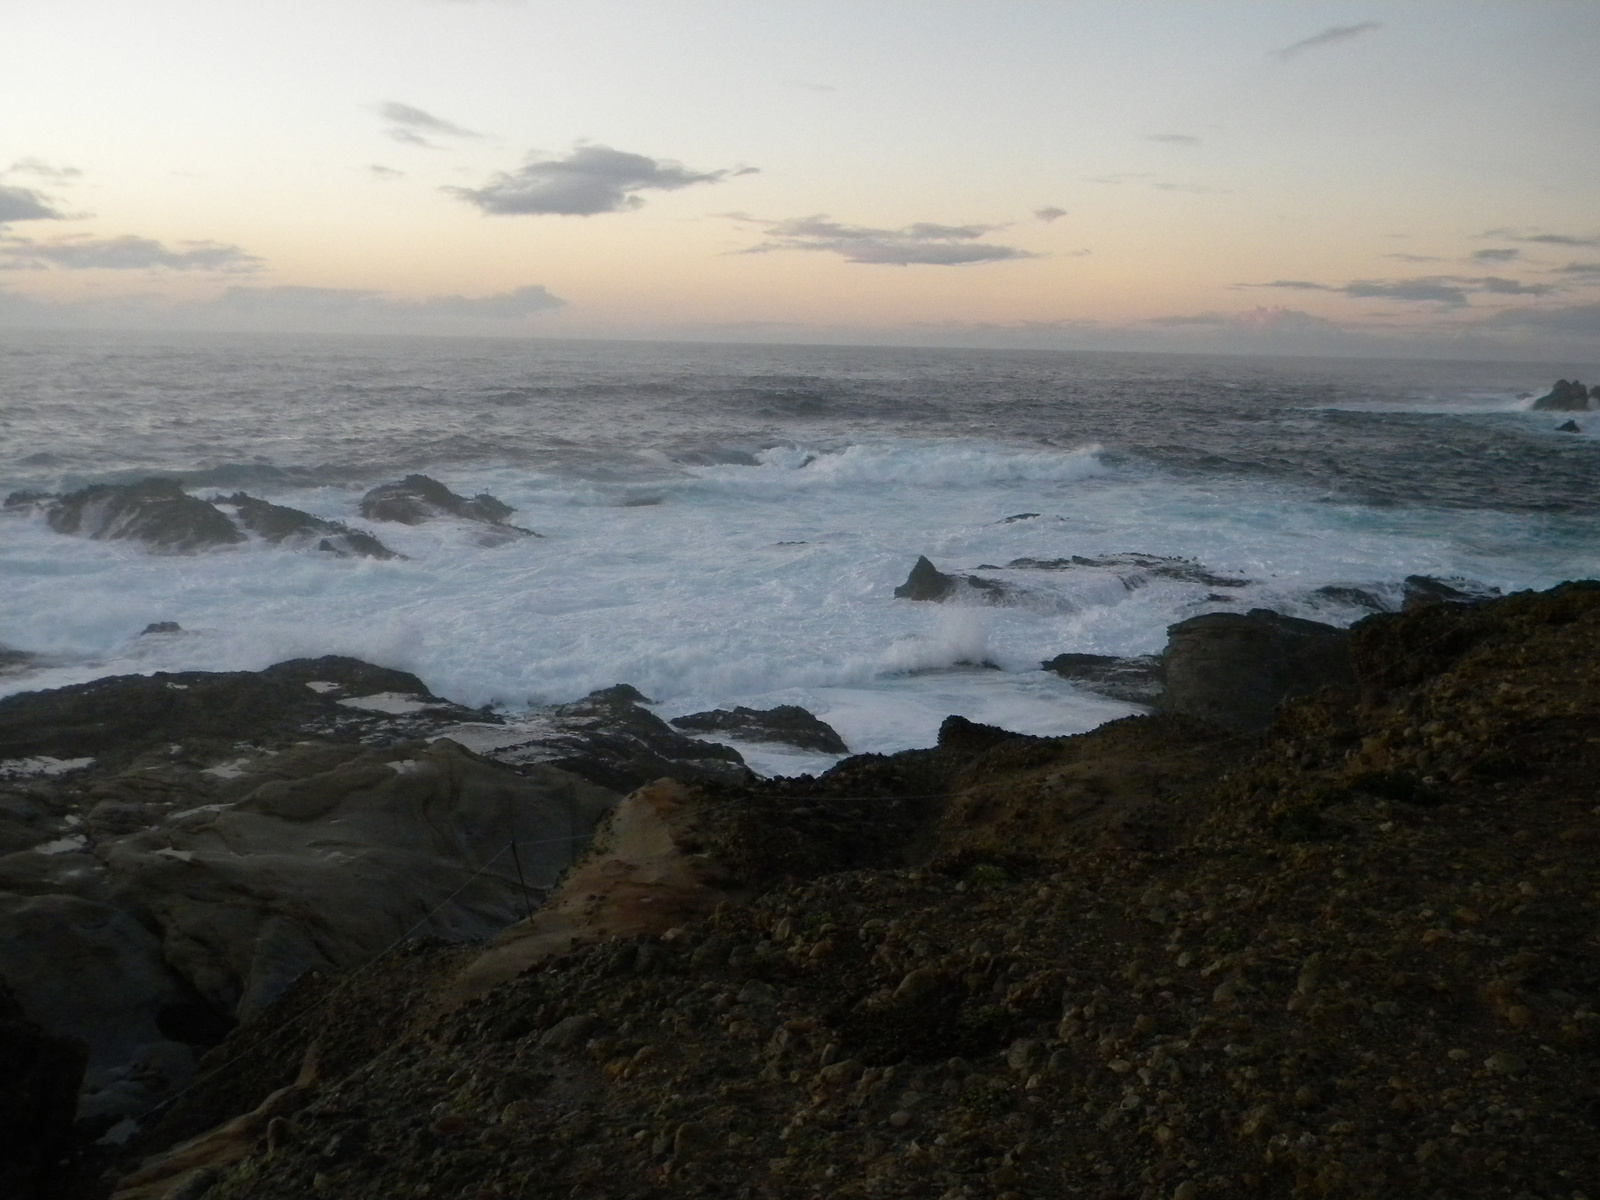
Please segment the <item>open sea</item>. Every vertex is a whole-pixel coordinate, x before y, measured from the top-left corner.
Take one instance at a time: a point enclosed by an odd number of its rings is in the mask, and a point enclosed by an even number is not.
[[[715,707],[802,704],[838,729],[855,753],[929,745],[947,713],[1037,734],[1075,733],[1133,711],[1038,669],[1061,651],[1132,655],[1160,650],[1168,624],[1202,612],[1260,607],[1344,625],[1366,613],[1317,589],[1351,584],[1394,601],[1407,574],[1457,578],[1510,591],[1600,575],[1600,412],[1578,415],[1581,434],[1556,431],[1569,414],[1529,412],[1528,402],[1574,366],[958,350],[345,337],[7,332],[0,346],[0,490],[60,490],[167,474],[201,497],[240,491],[369,529],[410,559],[382,563],[255,543],[184,557],[53,533],[38,516],[0,517],[0,644],[44,657],[0,679],[0,695],[133,672],[258,669],[290,657],[344,654],[416,673],[440,696],[515,712],[625,681],[646,692],[664,717]],[[450,521],[414,527],[361,521],[356,509],[366,489],[418,471],[465,495],[492,492],[542,536],[487,549]],[[1184,558],[1248,584],[1224,589],[1127,568],[984,569],[1016,589],[1008,605],[915,603],[892,596],[920,554],[944,570],[1130,553]],[[757,770],[785,774],[827,766],[825,756],[741,746]],[[179,622],[181,635],[139,636],[155,621]]]

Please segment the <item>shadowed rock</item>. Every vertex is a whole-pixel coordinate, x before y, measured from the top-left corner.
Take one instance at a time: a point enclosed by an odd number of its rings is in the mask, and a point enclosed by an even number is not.
[[[49,526],[56,532],[99,540],[137,540],[162,553],[186,554],[245,541],[245,535],[213,505],[185,493],[175,480],[154,477],[134,484],[119,485],[97,484],[63,496],[53,496],[36,493],[15,493],[6,500],[7,509],[44,512]]]
[[[1441,603],[1480,603],[1499,596],[1499,590],[1486,585],[1459,578],[1448,581],[1429,576],[1414,575],[1405,577],[1402,611],[1412,611],[1418,608]]]
[[[940,572],[926,556],[921,556],[914,565],[905,583],[893,590],[896,597],[917,601],[943,601],[964,596],[974,598],[983,603],[998,603],[1003,599],[1008,589],[1001,583],[971,575],[954,575]]]
[[[506,520],[515,510],[486,492],[470,499],[456,494],[440,482],[422,474],[412,474],[399,481],[378,486],[364,495],[360,507],[361,515],[369,519],[391,521],[409,525],[418,525],[443,517],[453,517],[485,525],[477,540],[484,545],[497,545],[520,538],[538,535],[532,530],[510,524]]]
[[[848,746],[833,728],[802,707],[790,705],[781,705],[767,710],[756,710],[741,706],[731,709],[718,709],[672,718],[670,724],[679,728],[699,732],[723,732],[746,740],[787,744],[802,749],[835,754],[847,754]]]
[[[1162,691],[1162,671],[1160,657],[1152,655],[1124,657],[1079,653],[1063,653],[1040,664],[1044,669],[1055,673],[1089,691],[1112,698],[1138,704],[1151,705],[1156,703]]]
[[[1131,589],[1144,585],[1151,578],[1163,578],[1215,588],[1237,588],[1249,586],[1250,580],[1238,577],[1220,575],[1189,559],[1138,553],[1127,553],[1099,557],[1073,556],[1055,559],[1021,558],[1006,563],[1006,569],[1050,570],[1055,571],[1089,568],[1111,570]]]
[[[55,1195],[59,1164],[71,1147],[73,1124],[86,1057],[81,1042],[49,1032],[27,1016],[4,982],[0,982],[0,1079],[0,1129],[4,1129],[4,1149],[0,1151],[0,1194],[15,1200],[44,1200]]]
[[[1322,623],[1284,616],[1262,608],[1243,613],[1210,613],[1171,625],[1162,664],[1165,686],[1160,702],[1161,709],[1235,729],[1255,731],[1268,727],[1279,704],[1287,698],[1311,694],[1327,686],[1353,681],[1348,650],[1349,631]]]
[[[1577,433],[1581,433],[1581,428],[1576,421],[1570,419],[1555,428],[1559,432]]]
[[[332,553],[340,557],[367,557],[385,560],[406,557],[391,550],[372,534],[352,529],[340,522],[323,519],[293,508],[274,504],[240,492],[228,497],[214,497],[212,504],[231,506],[238,524],[272,544],[314,545],[317,550]]]
[[[1530,407],[1534,411],[1586,411],[1591,408],[1591,400],[1600,401],[1600,387],[1588,389],[1579,381],[1557,380],[1550,392],[1534,401]]]

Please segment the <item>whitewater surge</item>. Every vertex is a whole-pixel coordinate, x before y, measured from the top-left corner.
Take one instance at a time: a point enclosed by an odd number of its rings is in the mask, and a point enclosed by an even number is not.
[[[0,677],[0,693],[70,684],[117,672],[259,669],[287,658],[341,653],[417,673],[436,694],[513,713],[626,681],[650,696],[666,716],[716,707],[800,704],[831,723],[858,753],[927,745],[948,713],[1038,734],[1075,733],[1135,709],[1078,690],[1038,665],[1063,651],[1135,655],[1160,650],[1168,624],[1202,612],[1257,607],[1344,624],[1365,613],[1317,589],[1350,585],[1395,600],[1407,574],[1457,577],[1509,591],[1600,572],[1596,445],[1506,403],[1511,390],[1332,383],[1325,365],[1297,384],[1284,364],[1195,365],[1136,358],[731,348],[450,347],[345,345],[293,355],[265,342],[175,353],[145,342],[125,347],[121,409],[109,398],[117,357],[56,340],[25,362],[0,357],[0,379],[34,402],[13,419],[0,468],[5,486],[61,488],[167,470],[203,498],[236,489],[378,533],[405,561],[348,560],[255,542],[186,558],[55,534],[38,517],[0,517],[0,643],[42,657]],[[489,549],[449,520],[415,527],[361,520],[358,500],[371,485],[423,469],[460,493],[492,492],[543,536]],[[1006,603],[917,603],[892,596],[918,557],[1005,584]],[[828,760],[758,748],[752,759],[764,771],[814,770]],[[73,364],[73,387],[44,386],[41,361]],[[1141,569],[1131,554],[1191,561],[1197,572]],[[182,632],[140,635],[165,620]]]

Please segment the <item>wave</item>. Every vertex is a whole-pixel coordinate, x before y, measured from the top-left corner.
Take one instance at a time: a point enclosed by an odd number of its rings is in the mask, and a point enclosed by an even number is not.
[[[1070,483],[1110,474],[1098,443],[1069,450],[1025,450],[961,442],[908,441],[850,445],[838,450],[813,450],[799,444],[772,447],[755,454],[756,465],[720,464],[689,469],[702,483],[720,488],[785,489],[903,485],[921,487],[975,487],[1011,483]]]

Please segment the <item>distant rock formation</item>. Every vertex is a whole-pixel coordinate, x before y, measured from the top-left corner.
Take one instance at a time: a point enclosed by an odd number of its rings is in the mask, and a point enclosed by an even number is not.
[[[895,597],[918,601],[940,602],[964,596],[988,604],[1001,603],[1009,590],[1004,584],[975,575],[957,575],[940,572],[928,558],[920,555],[905,582],[894,590]]]
[[[412,474],[397,482],[383,484],[369,491],[360,503],[360,514],[368,519],[390,521],[408,525],[418,525],[443,517],[452,517],[484,525],[477,539],[481,545],[492,546],[531,536],[540,536],[532,530],[510,524],[506,520],[515,510],[491,495],[482,493],[470,499],[456,494],[443,484],[425,475]]]
[[[1588,390],[1580,381],[1562,379],[1557,381],[1549,393],[1535,400],[1530,407],[1532,411],[1586,411],[1593,407],[1600,407],[1600,386]]]
[[[756,710],[741,706],[730,709],[718,709],[672,718],[670,724],[678,728],[696,732],[719,732],[747,740],[791,745],[801,749],[841,755],[848,753],[848,746],[833,728],[802,707],[790,705],[781,705],[767,710]]]
[[[297,510],[238,493],[208,501],[187,494],[175,479],[153,477],[131,484],[95,484],[65,495],[33,492],[13,492],[3,504],[11,512],[41,512],[55,532],[99,540],[135,540],[162,554],[189,554],[243,543],[253,534],[272,544],[289,544],[347,557],[402,558],[371,534]]]

